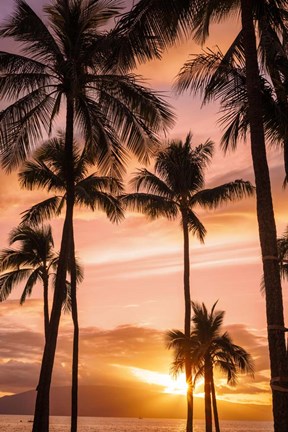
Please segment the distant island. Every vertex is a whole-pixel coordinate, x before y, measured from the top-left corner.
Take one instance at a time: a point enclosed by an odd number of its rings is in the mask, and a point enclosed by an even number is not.
[[[79,415],[91,417],[112,417],[159,418],[185,418],[185,398],[181,395],[164,394],[160,392],[158,386],[148,385],[137,389],[128,387],[98,386],[79,386]],[[263,405],[229,403],[219,400],[219,406],[220,418],[224,420],[272,420],[271,407]],[[27,415],[33,415],[36,392],[32,390],[26,392],[0,398],[0,414]],[[53,387],[51,393],[51,415],[60,416],[68,416],[70,413],[70,393],[71,391],[69,387]],[[202,398],[195,398],[195,418],[203,419],[204,407]]]

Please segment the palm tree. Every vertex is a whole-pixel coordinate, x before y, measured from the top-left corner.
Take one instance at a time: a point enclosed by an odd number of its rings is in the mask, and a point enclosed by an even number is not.
[[[185,362],[185,353],[189,353],[193,370],[195,374],[194,382],[196,382],[200,375],[204,375],[205,406],[205,414],[206,432],[212,432],[212,413],[211,404],[213,407],[214,419],[216,432],[220,432],[217,404],[214,380],[214,368],[218,368],[227,378],[227,383],[231,385],[235,385],[237,381],[237,377],[238,373],[243,373],[254,374],[253,362],[250,355],[240,346],[233,344],[232,340],[227,332],[221,334],[221,328],[224,316],[224,311],[215,311],[216,302],[209,313],[203,302],[202,305],[193,302],[192,307],[194,314],[192,318],[193,326],[189,339],[180,330],[173,330],[166,333],[168,349],[174,349],[174,361],[172,365],[172,371],[176,375],[183,370]]]
[[[224,311],[215,311],[217,301],[212,307],[209,313],[204,304],[192,303],[192,308],[194,313],[192,320],[194,326],[191,333],[191,337],[197,339],[197,348],[195,348],[194,356],[198,359],[198,363],[202,359],[203,363],[202,372],[204,376],[206,425],[206,432],[212,432],[211,394],[213,402],[216,432],[219,432],[219,424],[213,373],[213,368],[217,366],[227,377],[227,383],[236,385],[237,372],[253,374],[253,363],[249,354],[241,347],[232,343],[231,338],[227,332],[223,334],[220,333],[224,317]]]
[[[127,30],[128,34],[136,40],[140,40],[140,35],[146,33],[159,39],[160,43],[164,48],[174,42],[177,37],[193,33],[198,40],[205,41],[208,36],[211,22],[219,22],[237,11],[240,12],[246,74],[246,83],[248,106],[248,119],[250,127],[251,151],[256,186],[257,214],[259,234],[263,265],[264,280],[266,296],[266,314],[268,329],[268,336],[273,404],[274,426],[276,432],[286,432],[288,421],[288,395],[286,387],[286,378],[288,374],[287,349],[286,350],[282,292],[277,253],[277,237],[265,143],[261,88],[257,55],[257,48],[255,32],[255,21],[264,17],[265,21],[271,23],[275,31],[284,32],[286,11],[287,5],[285,0],[260,0],[254,1],[240,0],[223,0],[219,1],[207,0],[184,0],[180,2],[176,0],[139,0],[135,5],[130,13],[123,18],[122,25],[122,31]]]
[[[25,163],[19,174],[21,186],[32,190],[36,188],[45,189],[56,194],[33,206],[22,215],[25,223],[36,224],[44,219],[59,215],[67,202],[67,178],[65,144],[65,136],[60,134],[59,137],[47,141],[35,152],[34,159]],[[93,211],[97,209],[104,210],[109,219],[113,222],[117,222],[123,218],[123,213],[117,199],[113,195],[122,191],[122,183],[110,176],[98,176],[94,173],[88,174],[94,160],[86,148],[82,149],[74,143],[73,148],[73,171],[75,198],[75,204],[88,207]],[[75,260],[75,251],[72,247],[69,252],[68,262],[71,275],[71,309],[74,328],[73,345],[72,386],[72,408],[71,431],[77,431],[78,393],[78,366],[79,332],[76,287],[78,281],[77,272],[77,264]],[[74,248],[74,242],[71,243]]]
[[[37,282],[41,281],[43,285],[44,313],[44,320],[45,340],[48,336],[49,320],[49,309],[48,298],[49,278],[56,270],[58,258],[53,249],[54,243],[50,225],[34,228],[27,225],[21,225],[10,232],[9,245],[16,243],[21,243],[17,249],[13,248],[7,248],[2,250],[0,254],[0,267],[1,271],[0,280],[0,302],[6,300],[15,286],[25,282],[24,288],[20,300],[21,306],[31,294],[33,289]]]
[[[155,174],[143,168],[132,178],[131,183],[136,189],[135,193],[127,194],[122,197],[124,204],[135,210],[140,211],[152,218],[152,219],[163,216],[169,219],[175,219],[180,216],[184,243],[184,292],[185,306],[184,331],[186,338],[190,336],[191,307],[190,284],[189,239],[189,232],[197,236],[202,243],[207,231],[198,218],[194,210],[197,205],[204,208],[215,208],[223,203],[249,196],[253,194],[253,188],[249,182],[238,180],[208,189],[204,189],[204,175],[205,169],[210,162],[213,154],[213,144],[210,140],[192,149],[192,135],[188,134],[184,143],[172,141],[167,148],[159,152],[156,157],[155,168]],[[187,428],[192,426],[192,389],[190,357],[187,357],[185,370],[188,387],[187,394]]]
[[[69,252],[74,249],[73,226],[73,212],[75,197],[73,170],[73,140],[76,126],[89,149],[98,157],[98,162],[106,169],[113,168],[115,173],[123,172],[127,154],[123,147],[123,143],[141,160],[145,160],[153,144],[158,143],[158,133],[164,130],[173,123],[173,116],[167,104],[156,94],[144,87],[130,71],[121,62],[121,56],[115,61],[110,61],[115,54],[111,47],[116,39],[115,31],[109,32],[103,29],[119,12],[119,2],[115,0],[55,0],[44,8],[46,16],[46,25],[24,0],[17,0],[14,12],[1,27],[0,36],[14,39],[22,49],[19,54],[0,52],[1,71],[0,88],[1,99],[12,101],[0,114],[0,125],[2,164],[8,170],[18,165],[42,137],[44,132],[50,134],[62,106],[65,110],[65,145],[67,180],[66,208],[50,323],[49,337],[45,345],[36,401],[33,432],[48,432],[49,424],[49,396],[65,282]]]
[[[32,226],[25,224],[19,224],[21,225],[11,231],[9,238],[9,246],[20,242],[20,246],[16,249],[12,248],[3,249],[0,253],[0,302],[7,299],[14,287],[26,281],[20,300],[21,306],[31,295],[34,287],[38,282],[42,282],[43,286],[44,331],[46,341],[48,337],[49,325],[49,303],[48,296],[49,280],[52,276],[53,285],[59,259],[58,254],[54,252],[54,242],[50,225]],[[63,302],[63,311],[71,311],[71,284],[67,279]],[[80,265],[76,262],[76,278],[79,283],[83,278],[83,273]]]

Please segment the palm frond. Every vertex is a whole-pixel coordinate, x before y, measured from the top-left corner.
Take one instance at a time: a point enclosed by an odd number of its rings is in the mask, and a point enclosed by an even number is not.
[[[198,204],[203,207],[213,209],[226,202],[237,200],[245,197],[254,196],[255,188],[250,182],[241,180],[235,180],[235,181],[221,185],[211,189],[202,190],[198,192],[192,196],[190,201],[190,205]]]
[[[63,201],[62,197],[58,196],[54,196],[43,201],[33,206],[29,209],[21,213],[22,215],[22,223],[28,223],[32,225],[36,225],[43,221],[43,220],[50,219],[55,215],[59,215],[62,207]]]
[[[2,166],[8,171],[18,166],[22,161],[26,159],[34,147],[34,143],[39,141],[42,137],[44,131],[48,132],[50,128],[50,118],[54,103],[54,97],[41,88],[33,91],[18,100],[0,112],[0,131],[1,143],[0,147]]]
[[[237,15],[239,6],[237,2],[224,1],[214,0],[203,0],[199,2],[196,2],[197,6],[196,10],[193,17],[193,23],[194,37],[199,43],[203,44],[209,35],[209,30],[211,24],[220,22],[228,16],[231,16],[233,13]]]
[[[127,143],[127,147],[138,157],[140,161],[143,161],[155,146],[159,141],[158,132],[165,131],[173,125],[175,119],[170,106],[163,98],[162,95],[147,88],[140,84],[141,77],[130,74],[120,75],[116,74],[112,75],[105,74],[105,75],[96,75],[91,82],[92,89],[96,88],[99,93],[99,103],[102,111],[106,118],[108,118],[112,126],[118,133],[121,141]]]
[[[99,168],[104,175],[108,173],[112,176],[120,178],[125,172],[125,167],[128,161],[128,154],[119,139],[116,132],[111,125],[108,119],[104,116],[98,103],[92,99],[87,97],[82,97],[77,99],[76,112],[76,120],[78,124],[84,132],[86,149],[87,153],[91,155],[92,159],[97,161]]]
[[[10,73],[11,74],[17,74],[20,76],[21,73],[28,74],[44,74],[47,68],[47,66],[41,62],[38,61],[20,54],[13,53],[2,51],[0,51],[0,67],[1,73],[8,77]]]
[[[201,243],[204,243],[204,239],[207,231],[203,224],[201,222],[196,215],[192,210],[188,210],[187,216],[187,220],[189,232],[190,232],[199,239]]]
[[[83,187],[89,192],[89,190],[94,191],[98,191],[102,192],[107,191],[113,194],[120,194],[124,189],[123,182],[115,177],[107,176],[97,176],[96,173],[93,173],[76,184],[76,189]]]
[[[34,188],[46,189],[49,191],[59,191],[64,192],[66,188],[65,181],[58,175],[56,175],[39,157],[39,160],[31,161],[26,162],[20,172],[18,176],[21,187],[31,190],[36,189]]]
[[[175,197],[173,192],[164,181],[155,174],[152,173],[146,169],[143,168],[138,170],[133,177],[130,182],[131,186],[135,188],[138,193],[142,188],[147,191],[148,194],[158,195],[158,196],[166,198],[171,200]]]
[[[22,268],[24,269],[19,269],[8,272],[4,274],[0,275],[0,302],[1,302],[7,299],[11,292],[14,287],[22,282],[27,278],[29,278],[30,274],[34,270]]]
[[[29,276],[27,279],[25,286],[20,299],[20,304],[22,305],[26,300],[26,298],[31,296],[33,288],[38,280],[42,280],[41,275],[41,268],[36,268]]]
[[[75,201],[78,205],[83,206],[90,207],[93,211],[97,209],[104,211],[107,216],[111,222],[117,223],[121,221],[124,217],[123,210],[121,206],[121,202],[117,198],[112,195],[108,193],[97,190],[87,190],[85,187],[85,183],[83,180],[81,187],[77,187],[77,194],[75,197]]]
[[[15,99],[19,98],[19,94],[28,93],[32,92],[36,90],[40,87],[44,87],[49,84],[49,75],[45,73],[26,73],[22,72],[21,74],[17,73],[10,73],[6,75],[2,75],[0,78],[0,90],[1,94],[4,99]]]
[[[142,212],[143,213],[153,220],[159,217],[165,217],[171,220],[175,219],[178,214],[178,208],[177,204],[173,201],[154,195],[143,193],[130,193],[132,194],[121,195],[121,201],[124,206],[134,211]]]
[[[57,61],[63,60],[63,57],[54,38],[52,36],[47,27],[29,5],[23,0],[17,0],[16,5],[16,9],[13,13],[0,28],[0,35],[3,37],[11,37],[15,40],[21,42],[25,47],[25,51],[32,55],[36,59],[43,61],[46,64]]]
[[[135,46],[135,54],[137,59],[142,62],[154,55],[160,55],[161,51],[171,45],[175,40],[191,33],[191,26],[193,22],[193,12],[197,7],[196,3],[191,0],[183,0],[180,2],[172,0],[139,0],[133,7],[131,11],[123,16],[119,24],[119,29]],[[126,61],[129,61],[132,56],[131,54]]]
[[[0,271],[3,272],[9,269],[15,269],[19,268],[23,266],[29,266],[34,265],[36,260],[35,253],[31,250],[23,250],[8,248],[1,250],[0,256]]]

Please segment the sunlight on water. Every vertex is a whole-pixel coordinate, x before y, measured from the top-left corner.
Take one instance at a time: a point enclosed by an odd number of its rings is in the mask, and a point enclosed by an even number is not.
[[[79,420],[78,432],[168,432],[185,432],[185,421],[176,419],[149,419],[115,418],[103,418],[81,417]],[[235,421],[221,421],[221,432],[272,432],[273,428],[271,422],[257,422]],[[2,416],[0,418],[0,428],[1,432],[31,432],[32,427],[31,416]],[[69,432],[69,417],[52,417],[50,423],[50,432]],[[194,426],[194,432],[205,432],[204,422],[200,420],[196,420]]]

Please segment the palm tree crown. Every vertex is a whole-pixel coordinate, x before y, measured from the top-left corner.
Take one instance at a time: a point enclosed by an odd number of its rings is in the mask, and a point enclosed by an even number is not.
[[[44,8],[47,26],[24,0],[17,0],[14,14],[3,23],[0,33],[2,37],[10,37],[20,43],[23,48],[21,54],[0,52],[1,66],[0,94],[2,98],[14,102],[2,111],[0,117],[0,128],[3,166],[10,169],[26,158],[34,144],[42,138],[44,131],[50,135],[63,102],[73,101],[73,118],[86,143],[98,154],[99,160],[106,166],[110,164],[113,155],[114,168],[123,169],[125,154],[121,143],[127,143],[128,147],[141,159],[145,158],[152,143],[158,141],[158,132],[172,124],[173,116],[169,107],[157,94],[145,88],[135,74],[108,66],[112,52],[113,38],[116,38],[115,32],[109,32],[103,29],[120,11],[119,2],[115,0],[56,0]]]
[[[167,148],[159,152],[156,157],[155,168],[155,174],[145,169],[140,169],[131,181],[137,192],[125,195],[123,199],[124,203],[136,210],[141,211],[152,218],[163,216],[174,220],[180,213],[184,217],[190,232],[196,234],[202,242],[207,231],[194,212],[194,207],[198,205],[204,208],[215,208],[222,203],[252,195],[254,191],[253,187],[248,181],[238,180],[209,189],[203,189],[205,182],[205,169],[211,161],[214,148],[213,144],[210,140],[192,149],[192,135],[188,134],[184,143],[180,141],[170,143]]]
[[[25,163],[19,174],[20,183],[22,186],[31,190],[35,188],[46,189],[49,193],[53,193],[53,196],[33,206],[24,213],[23,220],[32,224],[36,224],[47,218],[60,214],[65,204],[67,197],[66,187],[67,183],[67,166],[66,162],[64,136],[60,134],[58,138],[51,139],[46,142],[35,152],[34,159]],[[75,192],[75,204],[87,207],[93,211],[97,209],[104,210],[110,220],[114,222],[120,221],[123,217],[123,213],[120,205],[114,194],[118,194],[123,190],[122,182],[110,176],[98,176],[95,172],[89,175],[89,171],[93,163],[93,159],[74,142],[73,149],[73,173]]]

